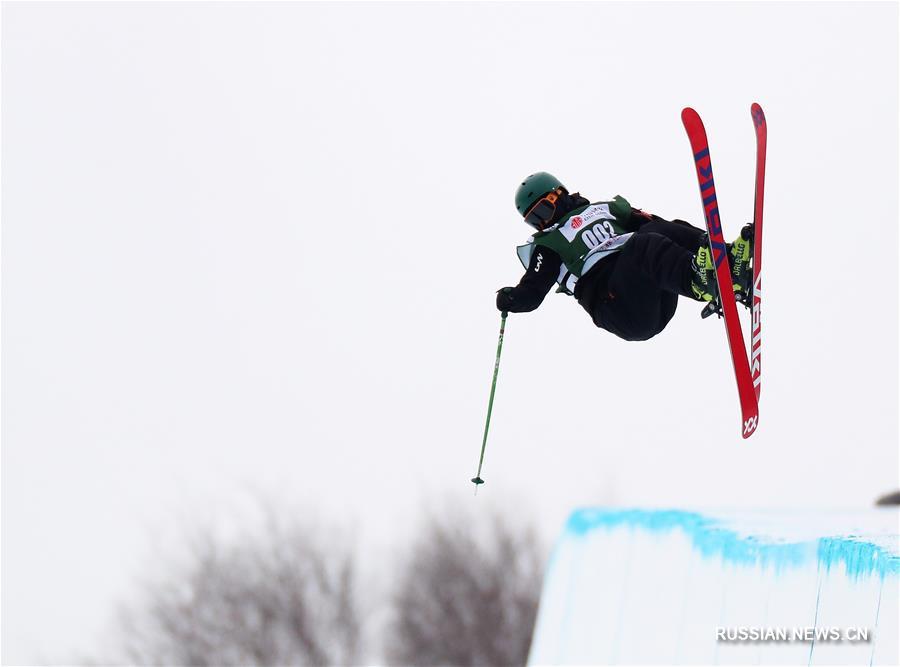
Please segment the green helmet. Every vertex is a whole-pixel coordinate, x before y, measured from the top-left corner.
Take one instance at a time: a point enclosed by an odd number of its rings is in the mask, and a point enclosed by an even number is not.
[[[516,191],[515,198],[515,205],[520,215],[524,216],[527,211],[542,197],[548,193],[560,188],[564,188],[561,182],[554,176],[546,172],[538,172],[528,176],[521,184]]]

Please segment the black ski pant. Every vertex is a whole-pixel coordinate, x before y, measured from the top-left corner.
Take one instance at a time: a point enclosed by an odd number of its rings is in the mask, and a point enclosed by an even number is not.
[[[675,313],[679,295],[691,297],[691,262],[703,239],[704,232],[682,220],[667,221],[654,216],[651,220],[641,225],[620,251],[602,260],[577,282],[574,296],[590,315],[595,325],[608,331],[627,341],[645,341],[663,330]]]

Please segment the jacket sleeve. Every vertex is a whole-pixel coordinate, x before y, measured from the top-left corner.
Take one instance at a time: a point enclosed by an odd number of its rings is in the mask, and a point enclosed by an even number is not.
[[[539,306],[558,278],[562,262],[558,254],[546,247],[538,246],[533,252],[530,263],[524,275],[516,286],[508,290],[502,290],[498,293],[497,302],[497,308],[511,312],[529,312],[534,310]]]

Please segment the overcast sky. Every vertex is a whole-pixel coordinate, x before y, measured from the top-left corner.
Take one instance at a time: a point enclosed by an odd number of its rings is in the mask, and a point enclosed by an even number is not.
[[[672,3],[657,4],[4,4],[2,20],[2,561],[3,661],[23,664],[47,655],[61,660],[94,647],[158,540],[180,523],[228,514],[244,497],[262,492],[288,505],[312,508],[320,521],[355,522],[368,549],[386,547],[423,506],[477,508],[496,502],[531,515],[551,539],[573,506],[599,504],[681,507],[863,507],[898,485],[898,4]],[[480,493],[472,494],[499,324],[493,293],[522,275],[515,249],[530,233],[515,213],[512,194],[523,176],[546,169],[595,202],[620,194],[649,212],[702,224],[702,208],[680,109],[693,105],[706,121],[724,228],[730,240],[753,215],[754,134],[748,107],[761,103],[770,122],[765,239],[763,381],[759,430],[748,442],[740,439],[740,414],[723,325],[699,317],[700,304],[684,300],[668,329],[647,343],[626,343],[595,327],[573,298],[551,293],[538,311],[509,318]]]

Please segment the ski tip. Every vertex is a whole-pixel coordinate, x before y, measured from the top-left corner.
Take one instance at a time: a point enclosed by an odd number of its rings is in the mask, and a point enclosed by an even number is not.
[[[743,426],[742,435],[743,439],[748,439],[756,432],[759,421],[759,414],[758,413],[745,415],[743,422]]]
[[[480,477],[476,477],[471,479],[471,480],[476,486],[482,484],[484,484],[484,480]]]
[[[686,107],[682,110],[681,119],[685,128],[690,134],[698,131],[703,130],[703,123],[697,111],[690,107]]]
[[[754,122],[757,127],[764,126],[766,122],[764,113],[761,107],[758,103],[754,102],[751,106],[751,116]]]

